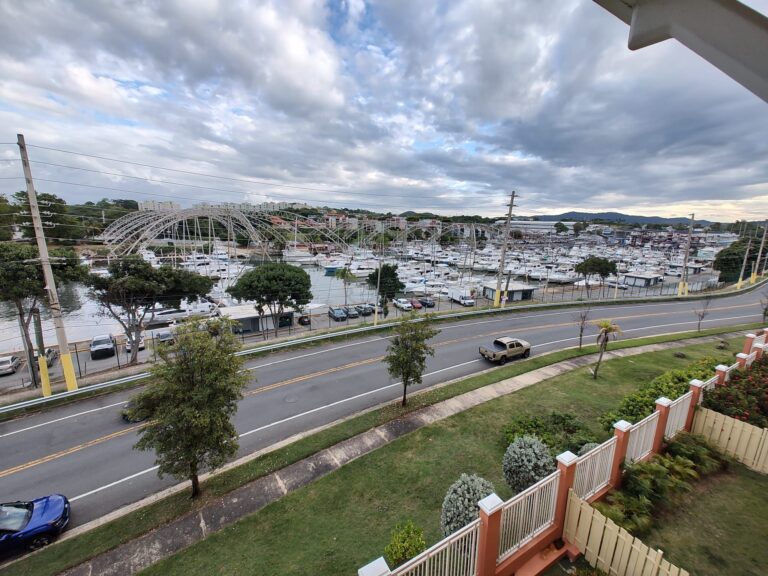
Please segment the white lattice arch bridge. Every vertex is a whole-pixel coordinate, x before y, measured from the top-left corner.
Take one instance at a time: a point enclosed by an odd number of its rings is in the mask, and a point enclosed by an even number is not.
[[[106,228],[101,238],[108,247],[112,256],[122,256],[145,249],[159,237],[168,237],[169,233],[175,234],[180,225],[205,219],[219,223],[228,231],[228,236],[233,239],[237,236],[244,236],[263,248],[264,254],[269,259],[267,248],[271,242],[284,242],[296,235],[301,240],[301,230],[312,229],[326,241],[335,244],[340,252],[349,250],[348,244],[330,229],[295,213],[279,211],[248,210],[236,207],[203,205],[178,210],[162,211],[143,211],[133,212],[116,220]]]

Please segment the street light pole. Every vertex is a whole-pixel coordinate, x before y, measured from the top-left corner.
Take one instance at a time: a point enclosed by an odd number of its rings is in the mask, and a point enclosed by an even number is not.
[[[684,296],[688,294],[688,261],[692,237],[692,233],[694,222],[694,215],[692,212],[689,227],[683,264],[683,269],[681,273],[681,279],[678,286],[678,296]]]
[[[504,236],[501,249],[499,268],[497,274],[496,290],[494,296],[494,307],[500,307],[501,301],[501,285],[505,262],[506,252],[510,229],[511,218],[513,210],[516,192],[512,190],[507,218],[504,231]]]

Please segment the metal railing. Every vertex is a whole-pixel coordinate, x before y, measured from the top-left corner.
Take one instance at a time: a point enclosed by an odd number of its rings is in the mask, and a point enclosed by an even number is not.
[[[745,358],[745,365],[747,368],[751,367],[751,366],[756,359],[757,357],[757,353],[756,351],[752,351],[749,355],[748,353],[746,360]]]
[[[574,491],[581,499],[587,499],[601,490],[609,484],[617,440],[616,435],[612,438],[583,455],[577,460],[574,484]]]
[[[715,388],[718,380],[718,376],[716,375],[703,382],[702,389],[705,391],[711,390]],[[700,395],[699,400],[700,404],[703,400],[703,395]]]
[[[477,576],[478,539],[480,522],[479,518],[452,534],[401,566],[391,571],[391,576]]]
[[[659,412],[654,412],[630,428],[630,435],[627,449],[626,462],[631,463],[643,459],[651,452],[658,422],[659,416]]]
[[[693,392],[689,391],[670,403],[665,430],[665,436],[672,439],[679,431],[684,429],[692,400]]]
[[[736,372],[739,368],[739,363],[737,362],[728,367],[728,368],[725,375],[725,382],[729,382],[731,378],[731,375]]]
[[[501,529],[498,558],[497,562],[501,562],[525,544],[554,523],[556,508],[556,498],[561,472],[557,470],[551,474],[525,490],[503,504],[501,522]]]

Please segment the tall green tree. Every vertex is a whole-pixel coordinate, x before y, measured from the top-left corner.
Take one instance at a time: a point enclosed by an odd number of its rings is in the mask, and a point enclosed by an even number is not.
[[[0,241],[7,241],[11,240],[13,236],[14,218],[14,209],[4,195],[0,195]]]
[[[397,293],[403,290],[406,286],[399,279],[397,275],[397,265],[389,264],[382,264],[380,268],[381,274],[381,280],[380,285],[378,280],[379,276],[379,269],[369,274],[367,282],[371,287],[375,288],[379,285],[379,297],[382,302],[391,301]]]
[[[136,414],[149,415],[153,420],[139,432],[141,437],[134,447],[140,450],[154,450],[159,477],[168,474],[180,480],[190,479],[193,499],[200,494],[199,473],[218,468],[235,455],[238,448],[237,434],[231,419],[250,377],[242,369],[243,358],[234,356],[241,346],[232,332],[233,322],[226,319],[216,319],[205,322],[205,329],[201,330],[199,322],[186,321],[175,333],[175,343],[169,347],[161,346],[158,351],[161,361],[152,367],[153,382],[136,397],[132,411]]]
[[[152,316],[156,305],[165,305],[177,308],[183,299],[193,300],[206,295],[211,290],[213,282],[210,278],[196,273],[167,266],[155,268],[138,256],[129,256],[114,261],[108,266],[109,276],[88,275],[87,281],[93,296],[101,305],[104,311],[118,321],[122,327],[131,346],[131,354],[130,363],[136,363],[141,333]]]
[[[598,360],[595,367],[592,371],[593,379],[597,379],[598,372],[603,358],[604,353],[607,349],[608,344],[611,340],[616,339],[621,332],[620,327],[611,320],[599,320],[594,323],[598,329],[597,344],[598,344],[599,354]]]
[[[348,284],[356,280],[356,276],[346,267],[344,267],[336,270],[334,275],[336,279],[343,281],[344,295],[344,305],[347,306],[347,292]]]
[[[30,351],[33,347],[29,334],[29,326],[31,319],[31,311],[46,295],[44,278],[38,250],[36,246],[11,242],[0,242],[0,300],[12,303],[16,308],[19,316],[22,320],[22,337]],[[58,287],[64,283],[83,279],[86,273],[74,251],[70,249],[58,248],[49,251],[52,268]]]
[[[46,237],[52,240],[69,241],[80,239],[85,236],[86,228],[82,220],[69,214],[67,204],[63,199],[53,194],[45,193],[38,193],[37,198],[41,217],[45,230]],[[34,230],[32,226],[27,191],[20,191],[14,194],[14,207],[16,211],[18,223],[24,238],[35,238]]]
[[[748,244],[745,240],[739,240],[718,252],[713,263],[713,269],[719,270],[719,282],[736,282],[739,278]],[[748,276],[752,270],[752,265],[756,260],[758,251],[754,241],[747,259],[747,263],[744,276]]]
[[[559,234],[564,233],[568,231],[568,227],[564,224],[561,222],[557,222],[554,226],[554,228],[555,232]]]
[[[391,339],[384,361],[388,366],[388,372],[392,377],[401,379],[403,387],[402,406],[406,406],[407,396],[407,388],[412,385],[421,383],[424,370],[426,366],[426,356],[434,356],[434,348],[428,345],[427,341],[437,335],[440,331],[433,328],[431,319],[429,315],[418,319],[412,314],[404,317],[394,328],[394,335]]]
[[[236,283],[227,290],[233,297],[243,300],[255,301],[257,310],[268,309],[272,317],[276,337],[279,329],[279,319],[286,307],[291,307],[297,310],[311,301],[312,297],[310,278],[306,271],[298,267],[283,263],[269,263],[257,267],[241,276]]]
[[[603,258],[595,256],[590,256],[583,261],[575,266],[575,271],[584,277],[588,295],[590,290],[589,283],[589,276],[598,275],[604,283],[606,277],[612,274],[617,274],[616,262]]]

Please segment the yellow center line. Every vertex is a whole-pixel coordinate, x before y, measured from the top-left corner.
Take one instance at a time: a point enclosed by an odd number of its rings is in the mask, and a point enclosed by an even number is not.
[[[84,449],[127,434],[146,426],[150,423],[146,422],[113,433],[69,448],[17,466],[0,471],[0,478],[49,462]]]

